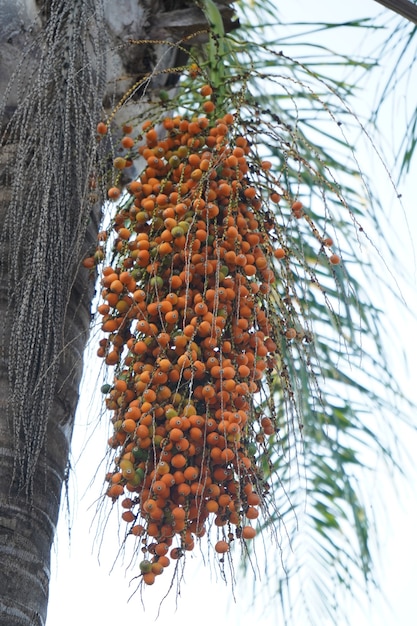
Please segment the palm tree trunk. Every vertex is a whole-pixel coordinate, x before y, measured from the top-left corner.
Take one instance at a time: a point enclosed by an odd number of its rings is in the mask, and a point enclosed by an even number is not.
[[[170,20],[166,1],[96,0],[24,0],[0,0],[0,87],[6,98],[0,106],[0,201],[1,246],[0,316],[3,326],[0,341],[0,626],[32,626],[45,624],[48,598],[50,554],[58,516],[62,486],[67,474],[69,452],[82,368],[82,356],[88,336],[94,281],[80,265],[85,253],[94,244],[100,216],[100,202],[92,201],[88,182],[100,169],[95,131],[104,107],[110,109],[130,86],[157,64],[159,68],[176,63],[164,46],[128,46],[128,39],[154,39],[158,37],[175,40],[201,29],[205,16],[188,1],[174,3],[176,10]],[[230,7],[224,1],[221,6],[230,21]]]
[[[380,4],[392,11],[404,17],[412,23],[417,24],[417,7],[413,3],[408,0],[375,0]]]
[[[0,222],[2,226],[0,311],[4,326],[1,335],[0,406],[0,626],[40,625],[45,623],[48,600],[50,553],[59,511],[62,486],[65,477],[81,372],[82,354],[88,335],[90,319],[89,309],[93,286],[85,274],[77,271],[86,245],[94,240],[99,216],[98,207],[85,203],[89,170],[94,150],[94,118],[98,118],[105,85],[103,68],[97,63],[89,72],[81,68],[87,49],[99,51],[98,31],[88,33],[88,20],[97,7],[90,1],[71,3],[71,12],[60,2],[45,3],[39,16],[34,2],[25,4],[26,14],[19,13],[15,3],[2,0],[0,7],[1,23],[9,32],[2,32],[0,81],[7,91],[1,118],[2,139],[0,193]],[[85,168],[79,166],[76,155],[83,145]],[[73,46],[79,46],[75,54],[70,54]],[[84,98],[78,107],[76,98]]]

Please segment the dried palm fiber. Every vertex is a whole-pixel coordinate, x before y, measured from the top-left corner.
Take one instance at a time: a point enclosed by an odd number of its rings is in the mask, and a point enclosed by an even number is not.
[[[110,112],[128,88],[151,71],[154,62],[161,68],[171,66],[174,61],[165,46],[132,46],[128,42],[131,37],[142,39],[151,37],[165,6],[163,2],[144,0],[140,3],[123,0],[114,5],[113,0],[75,0],[70,3],[63,0],[26,0],[15,5],[13,0],[0,0],[0,15],[4,8],[15,15],[23,6],[32,21],[31,27],[7,33],[0,27],[3,40],[27,37],[23,61],[18,63],[0,108],[0,136],[9,187],[1,202],[8,205],[2,231],[0,260],[8,269],[8,324],[3,324],[4,339],[11,337],[5,358],[10,364],[10,411],[13,422],[17,476],[21,485],[31,482],[45,437],[46,428],[63,360],[68,373],[68,325],[72,326],[71,345],[79,344],[79,361],[83,344],[76,335],[86,331],[78,330],[79,316],[75,317],[83,286],[77,271],[85,244],[95,240],[99,210],[88,201],[90,174],[98,178],[106,161],[102,156],[106,150],[111,150],[111,140],[100,144],[101,154],[97,155],[96,130],[97,120],[102,118],[102,105]],[[132,94],[131,102],[138,113],[140,94]],[[7,50],[9,65],[13,63],[14,49]],[[71,397],[69,410],[73,412],[76,401]],[[160,80],[165,83],[169,74],[162,74]],[[59,393],[61,404],[69,400]],[[126,105],[120,113],[129,116]],[[0,70],[0,84],[5,79]],[[74,384],[68,393],[73,394]]]
[[[11,188],[4,226],[2,231],[4,262],[8,269],[8,331],[6,357],[9,363],[10,415],[13,425],[15,448],[15,473],[19,486],[29,490],[45,438],[47,424],[56,390],[65,341],[65,326],[70,298],[91,219],[92,205],[89,199],[89,177],[96,167],[97,151],[95,127],[99,117],[105,86],[105,38],[104,15],[101,0],[53,0],[42,4],[40,16],[44,26],[34,38],[14,76],[3,107],[3,129],[7,114],[10,118],[2,135],[2,143],[9,145],[10,160],[7,165],[7,178]],[[16,103],[15,111],[10,112],[10,101]]]

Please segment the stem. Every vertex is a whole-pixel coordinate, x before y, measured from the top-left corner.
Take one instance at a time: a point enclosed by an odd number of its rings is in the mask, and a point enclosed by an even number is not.
[[[225,76],[224,67],[222,60],[225,54],[225,48],[224,41],[225,33],[223,19],[219,10],[213,0],[202,0],[197,3],[203,11],[210,26],[210,34],[208,48],[211,79],[213,86],[219,90],[224,81]]]

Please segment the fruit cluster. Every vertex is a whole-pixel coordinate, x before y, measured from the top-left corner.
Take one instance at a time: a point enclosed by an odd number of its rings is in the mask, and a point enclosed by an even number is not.
[[[252,540],[266,485],[262,478],[261,461],[265,437],[275,433],[274,419],[261,413],[256,400],[268,373],[276,367],[277,335],[286,333],[289,340],[297,336],[293,328],[286,328],[277,315],[271,315],[271,293],[276,277],[274,263],[286,255],[282,248],[275,249],[270,233],[276,227],[259,191],[251,182],[251,146],[237,129],[232,113],[214,120],[214,103],[208,99],[203,106],[205,114],[188,119],[180,116],[164,118],[158,129],[150,121],[143,124],[141,142],[132,139],[126,126],[122,144],[127,153],[113,160],[117,172],[129,166],[134,150],[146,161],[142,175],[127,186],[129,197],[119,205],[109,233],[101,233],[99,239],[111,241],[115,262],[103,268],[101,280],[103,304],[99,306],[104,333],[98,352],[108,365],[116,366],[114,384],[103,386],[107,408],[113,412],[113,431],[108,443],[116,452],[115,469],[107,475],[107,496],[121,500],[122,518],[131,525],[129,533],[141,537],[145,557],[141,564],[144,583],[151,584],[169,563],[194,547],[195,537],[202,537],[212,519],[221,537],[214,546],[217,554],[228,552],[232,539]],[[120,199],[120,189],[115,185],[108,191],[109,199]],[[257,160],[258,168],[267,176],[271,163]],[[279,193],[271,192],[269,200],[280,202]],[[202,96],[211,96],[208,85],[202,89]],[[103,135],[107,129],[102,123],[98,129]]]

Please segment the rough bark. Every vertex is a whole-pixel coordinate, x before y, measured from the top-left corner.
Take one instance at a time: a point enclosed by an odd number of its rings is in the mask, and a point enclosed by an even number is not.
[[[413,3],[408,0],[375,0],[380,4],[392,11],[397,13],[411,22],[417,25],[417,7]]]
[[[68,73],[66,59],[74,28],[74,11],[94,7],[98,14],[90,16],[93,30],[100,10],[105,21],[105,91],[89,95],[96,98],[96,109],[85,103],[84,119],[91,125],[102,105],[109,110],[126,90],[154,67],[175,65],[175,49],[168,54],[165,46],[131,46],[128,39],[152,39],[162,36],[176,42],[194,29],[199,30],[204,21],[201,11],[196,11],[191,2],[176,2],[149,0],[47,0],[0,0],[0,90],[5,95],[0,120],[0,223],[3,235],[0,253],[0,316],[3,326],[0,333],[0,626],[39,626],[45,624],[48,598],[50,554],[59,511],[62,486],[66,476],[69,451],[82,369],[82,356],[88,336],[90,320],[90,304],[94,286],[86,270],[78,270],[85,251],[94,243],[99,221],[99,207],[88,202],[89,167],[79,167],[92,156],[80,153],[79,148],[84,138],[63,138],[67,163],[59,163],[57,155],[51,160],[50,153],[39,155],[36,146],[26,154],[32,131],[41,123],[36,118],[48,103],[44,91],[39,108],[33,104],[38,96],[32,76],[46,77],[38,63],[47,63],[48,55],[42,54],[42,35],[51,19],[65,9],[69,14],[68,32],[63,36],[62,44],[54,47],[50,95],[51,110],[63,119],[49,119],[50,124],[65,125],[71,97],[71,80],[77,82],[77,72]],[[25,361],[23,348],[17,351],[22,369],[22,385],[49,385],[50,404],[31,400],[32,389],[18,390],[19,378],[10,363],[15,354],[16,341],[24,348],[25,339],[31,347],[31,357]],[[55,224],[54,209],[61,220],[56,231],[65,234],[76,226],[69,252],[55,238],[40,240],[41,214]],[[30,261],[41,257],[52,266],[39,268],[64,293],[50,301],[50,289],[36,285]],[[48,164],[43,170],[51,188],[43,189],[44,180],[26,180],[22,173],[34,167],[33,153]],[[28,127],[21,133],[13,120],[25,120],[24,111],[17,115],[24,97],[33,108],[35,119],[26,120]],[[21,315],[18,299],[25,289],[32,289],[33,314]],[[52,194],[53,184],[64,184],[65,177],[76,177],[76,188],[72,197],[70,186],[62,196]],[[45,371],[34,372],[45,360],[47,342],[57,352]],[[59,265],[61,275],[53,275],[57,265],[52,260],[68,252],[68,258]],[[226,15],[230,20],[229,3],[221,3]],[[37,440],[30,455],[31,432]],[[18,185],[14,176],[23,161]],[[169,20],[170,5],[175,5],[175,15]],[[20,403],[24,411],[14,412],[15,405]],[[34,185],[40,186],[41,193],[33,193]],[[36,429],[37,423],[45,423],[45,429]],[[57,107],[56,98],[65,100]],[[44,248],[43,258],[38,251]]]
[[[13,409],[15,400],[10,382],[10,368],[9,357],[20,333],[30,341],[42,343],[43,336],[31,337],[31,317],[23,321],[22,328],[16,327],[17,309],[10,310],[13,286],[10,282],[11,269],[8,263],[14,248],[24,238],[34,241],[33,249],[26,250],[29,258],[34,258],[40,243],[33,239],[33,233],[21,231],[24,213],[33,212],[33,227],[36,228],[38,207],[31,200],[30,187],[24,190],[25,201],[17,208],[23,212],[15,214],[15,231],[9,210],[17,198],[13,175],[17,159],[27,159],[30,172],[30,156],[21,152],[22,141],[9,140],[13,134],[18,137],[13,121],[25,84],[38,71],[39,47],[43,42],[39,36],[44,25],[34,2],[10,2],[3,0],[0,4],[0,80],[2,92],[6,96],[1,119],[2,150],[0,160],[0,221],[2,228],[0,312],[3,325],[1,333],[0,397],[0,626],[40,625],[45,623],[48,597],[50,552],[58,516],[62,486],[67,470],[68,456],[81,372],[82,354],[88,334],[90,319],[89,309],[92,292],[86,273],[82,273],[73,281],[76,264],[81,262],[74,257],[66,278],[74,284],[66,307],[61,326],[53,329],[65,348],[57,360],[56,375],[53,384],[53,400],[46,416],[44,408],[30,402],[26,408],[25,423],[37,424],[45,419],[46,429],[40,444],[36,467],[31,476],[30,491],[15,480],[25,463],[25,448],[28,444],[22,431],[16,432]],[[94,239],[98,220],[98,210],[82,236],[85,243]],[[69,213],[79,211],[76,194],[74,204],[66,207]],[[14,277],[24,285],[24,277],[15,272]],[[42,184],[42,181],[28,180],[27,185]],[[27,369],[35,368],[37,363],[27,362]],[[28,95],[35,101],[38,94],[34,92]],[[22,386],[26,375],[22,370]],[[38,124],[40,120],[32,119],[33,124]],[[79,258],[83,246],[79,246]],[[65,71],[60,75],[65,79]]]

